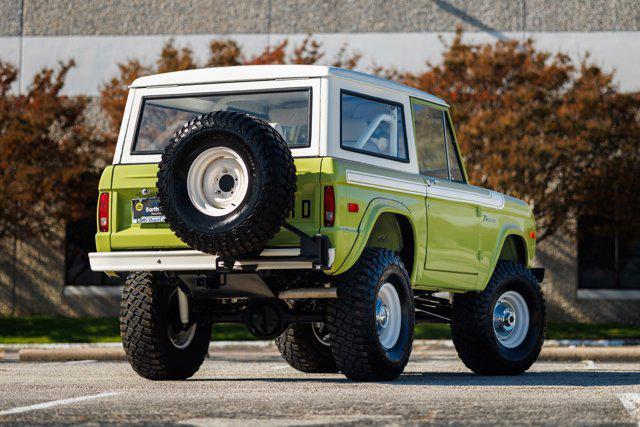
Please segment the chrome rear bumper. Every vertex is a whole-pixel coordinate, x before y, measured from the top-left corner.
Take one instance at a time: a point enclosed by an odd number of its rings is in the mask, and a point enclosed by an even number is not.
[[[197,271],[218,270],[218,256],[208,254],[194,250],[173,250],[169,251],[131,251],[97,252],[88,254],[92,271],[113,272],[146,271]],[[302,257],[300,248],[274,248],[264,250],[258,258],[236,260],[232,270],[242,271],[246,269],[257,270],[314,269],[314,259]],[[336,249],[328,248],[328,267],[332,265]]]

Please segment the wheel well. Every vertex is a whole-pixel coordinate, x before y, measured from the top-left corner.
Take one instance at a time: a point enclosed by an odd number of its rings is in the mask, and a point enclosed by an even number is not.
[[[366,245],[366,247],[375,247],[389,249],[397,252],[402,260],[410,275],[413,269],[415,250],[413,229],[409,219],[401,215],[389,213],[383,213],[378,218],[372,230]]]
[[[513,235],[509,235],[505,240],[500,253],[499,259],[504,260],[509,260],[514,261],[526,266],[527,264],[526,244],[523,238],[519,236]]]

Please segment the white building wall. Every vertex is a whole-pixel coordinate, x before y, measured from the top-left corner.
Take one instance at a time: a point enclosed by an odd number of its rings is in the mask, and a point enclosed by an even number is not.
[[[52,67],[62,60],[74,59],[77,65],[69,74],[65,90],[68,95],[96,95],[101,85],[117,73],[117,64],[134,58],[150,64],[156,60],[163,45],[170,39],[174,39],[177,46],[187,46],[193,49],[197,58],[202,62],[206,59],[210,40],[221,38],[231,38],[240,43],[246,56],[258,54],[270,43],[275,44],[284,39],[290,39],[289,47],[300,43],[307,35],[303,34],[201,34],[197,35],[136,35],[132,36],[110,35],[98,36],[78,35],[56,36],[16,36],[0,38],[0,59],[19,66],[23,91],[35,73],[45,67]],[[611,31],[607,32],[507,32],[501,33],[473,32],[464,34],[465,39],[475,43],[494,42],[498,37],[522,40],[531,37],[542,50],[568,53],[575,61],[581,61],[589,55],[589,61],[597,64],[607,71],[616,71],[616,81],[624,91],[640,90],[640,80],[637,73],[640,68],[640,31]],[[439,63],[444,48],[443,41],[448,43],[454,36],[454,32],[385,33],[323,33],[313,34],[315,39],[322,42],[326,55],[323,61],[330,62],[344,44],[350,51],[363,54],[359,69],[366,71],[376,66],[392,67],[402,71],[418,71],[426,68],[426,62]]]

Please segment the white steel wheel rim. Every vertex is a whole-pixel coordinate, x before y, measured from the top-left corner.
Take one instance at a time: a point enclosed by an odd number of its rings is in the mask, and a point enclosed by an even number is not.
[[[500,296],[494,305],[493,314],[493,327],[494,333],[499,342],[505,347],[510,348],[517,348],[524,340],[528,332],[530,323],[530,316],[528,306],[522,295],[515,291],[507,291]]]
[[[375,314],[375,323],[379,341],[383,348],[388,350],[393,348],[397,342],[400,334],[402,318],[400,299],[396,289],[391,283],[386,283],[379,289],[376,301]]]
[[[218,217],[226,215],[236,210],[247,195],[249,184],[249,175],[247,167],[241,156],[235,151],[226,147],[214,147],[204,151],[194,160],[189,169],[187,179],[187,191],[192,204],[201,212],[209,216]]]

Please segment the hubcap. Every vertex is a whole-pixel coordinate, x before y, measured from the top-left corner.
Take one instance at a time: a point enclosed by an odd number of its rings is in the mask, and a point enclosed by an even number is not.
[[[523,297],[516,291],[508,291],[501,295],[497,301],[493,310],[493,329],[496,337],[502,345],[508,348],[514,348],[520,345],[524,340],[529,329],[530,318],[527,304]]]
[[[385,349],[389,349],[393,348],[399,338],[401,326],[401,310],[400,299],[394,286],[390,283],[385,283],[379,290],[376,302],[375,317],[376,330],[379,338],[380,343]]]
[[[198,210],[207,215],[216,217],[226,215],[236,210],[244,199],[248,191],[249,176],[246,164],[240,155],[235,151],[226,147],[215,147],[204,151],[194,160],[189,169],[187,179],[187,190],[190,200]]]
[[[389,311],[388,307],[384,304],[383,304],[380,299],[377,300],[376,317],[376,321],[378,326],[383,329],[388,325],[389,315]]]

